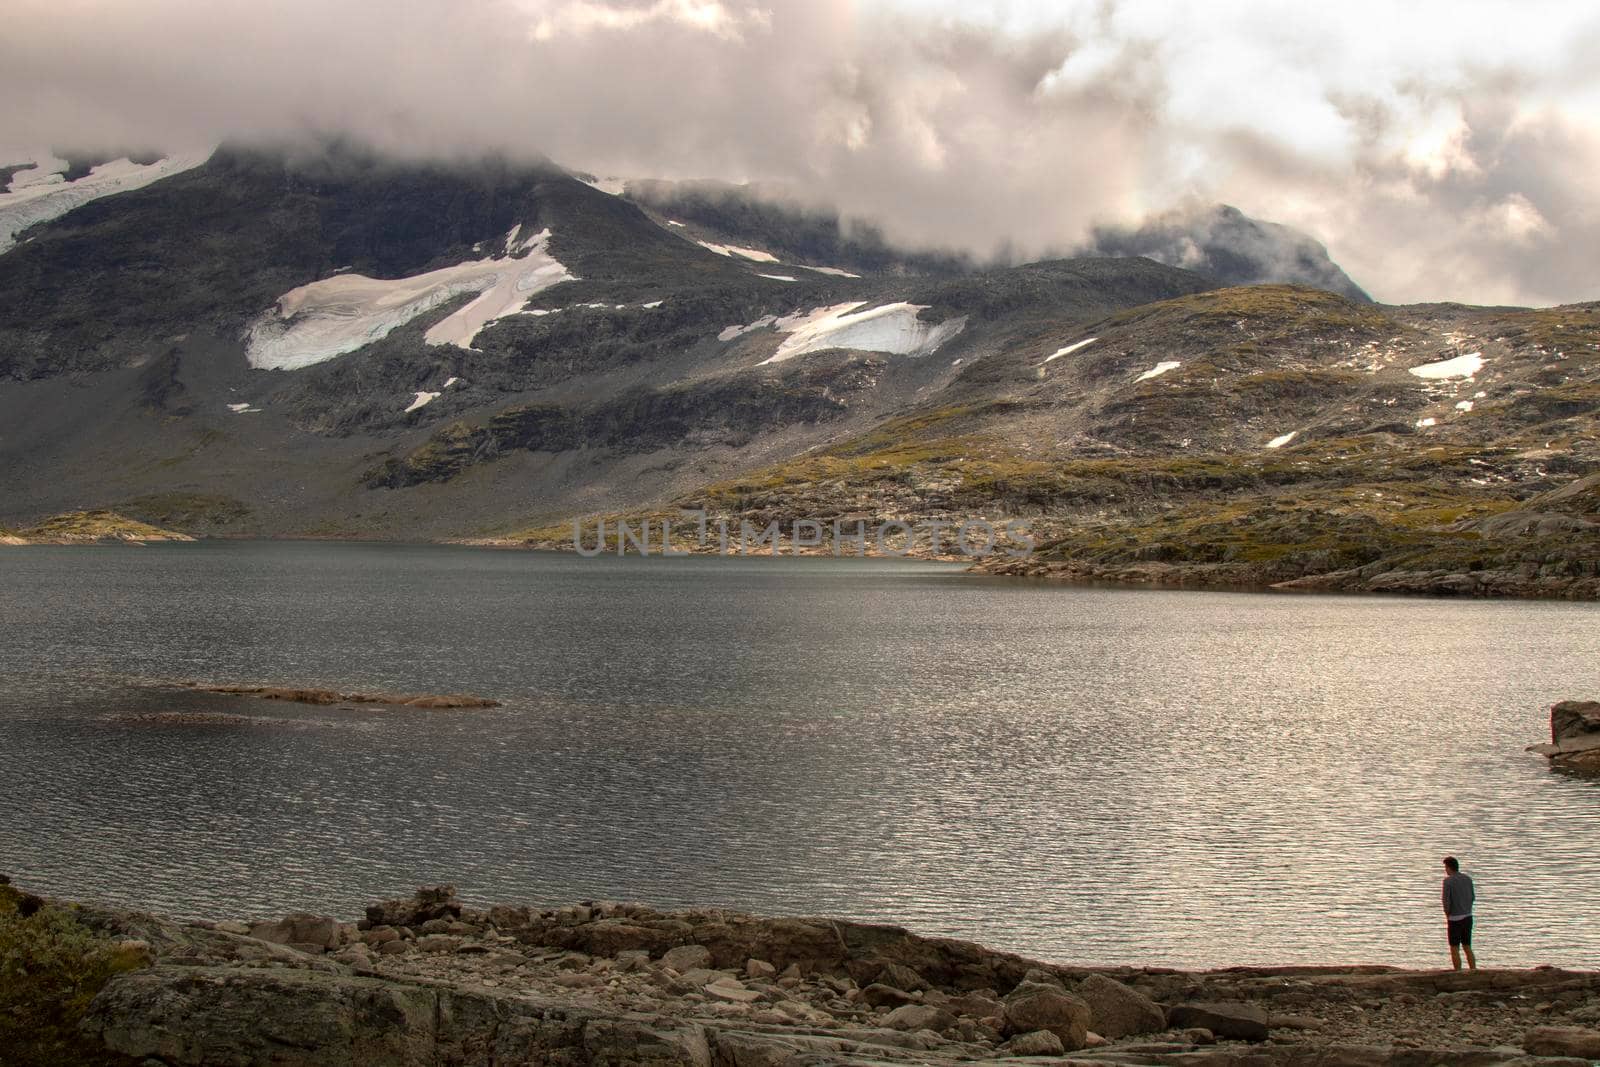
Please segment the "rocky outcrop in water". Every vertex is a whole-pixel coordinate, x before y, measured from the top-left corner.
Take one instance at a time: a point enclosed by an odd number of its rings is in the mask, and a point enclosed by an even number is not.
[[[324,706],[339,704],[369,704],[434,709],[491,708],[502,706],[496,700],[466,694],[426,694],[382,692],[370,693],[299,687],[206,684],[201,682],[185,681],[176,684],[180,687],[213,694],[247,696],[261,699]]]
[[[1537,752],[1550,758],[1552,767],[1600,773],[1600,702],[1568,700],[1553,705],[1550,710],[1551,743],[1529,746],[1528,751]]]
[[[1557,971],[1408,972],[1375,967],[1240,968],[1199,973],[1157,968],[1080,968],[1043,964],[966,942],[917,936],[897,927],[815,918],[765,918],[717,909],[667,913],[637,904],[589,902],[558,909],[466,907],[450,887],[434,887],[407,899],[374,904],[358,924],[305,913],[271,921],[181,924],[139,913],[80,907],[74,914],[101,936],[140,946],[143,965],[112,976],[94,999],[79,1029],[98,1046],[150,1067],[225,1063],[239,1067],[401,1067],[533,1064],[806,1067],[908,1063],[940,1065],[992,1059],[1069,1064],[1198,1064],[1220,1067],[1291,1064],[1579,1064],[1600,1020],[1600,974]]]
[[[135,520],[109,510],[91,510],[66,513],[54,516],[25,529],[13,533],[0,528],[0,545],[16,546],[29,545],[71,545],[116,542],[140,543],[170,541],[186,542],[196,540],[192,536]]]

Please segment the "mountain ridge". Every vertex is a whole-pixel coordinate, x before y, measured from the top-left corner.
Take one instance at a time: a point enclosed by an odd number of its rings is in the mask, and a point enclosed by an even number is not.
[[[1428,516],[1426,542],[1453,566],[1451,522],[1483,522],[1600,470],[1600,312],[1595,304],[1536,310],[1375,304],[1341,273],[1319,275],[1332,289],[1271,283],[1238,286],[1141,256],[1083,257],[980,270],[906,257],[866,269],[838,224],[752,210],[727,230],[663,214],[662,200],[599,188],[547,162],[406,163],[337,143],[306,155],[228,145],[203,164],[35,225],[0,261],[0,518],[14,525],[58,512],[113,507],[135,519],[208,535],[549,539],[530,535],[576,516],[644,514],[682,504],[783,524],[858,512],[878,520],[969,515],[1031,518],[1042,533],[1038,572],[1107,573],[1157,562],[1229,582],[1292,581],[1399,560],[1404,515]],[[1554,559],[1541,578],[1583,589],[1592,550],[1588,511],[1566,526],[1546,517],[1477,564],[1518,568],[1537,550]],[[314,314],[359,324],[351,352],[305,348],[291,369],[260,369],[248,348],[252,324],[279,322],[289,345]],[[1225,207],[1208,216],[1219,228],[1278,240],[1290,261],[1305,247]],[[1137,241],[1174,244],[1180,223],[1157,220]],[[1209,535],[1218,522],[1255,532],[1239,539]],[[801,262],[791,231],[820,237]],[[1264,253],[1227,269],[1276,269]],[[1333,547],[1369,538],[1377,553]]]

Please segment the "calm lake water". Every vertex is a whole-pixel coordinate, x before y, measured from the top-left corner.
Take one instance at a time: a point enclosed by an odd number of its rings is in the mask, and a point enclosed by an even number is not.
[[[283,543],[204,543],[174,546],[4,550],[0,559],[0,869],[34,890],[205,917],[267,916],[305,907],[354,918],[367,902],[450,880],[474,903],[624,899],[886,920],[1060,961],[1179,965],[1345,961],[1437,966],[1445,958],[1438,857],[1453,851],[1478,882],[1478,953],[1485,964],[1600,966],[1600,782],[1557,774],[1522,747],[1547,738],[1549,702],[1600,695],[1600,606],[1090,589],[971,577],[950,566],[902,561],[579,558],[445,547]],[[175,678],[489,694],[504,708],[463,712],[303,707],[153,688],[140,680]],[[128,718],[163,711],[209,711],[248,717],[213,725],[157,725]]]

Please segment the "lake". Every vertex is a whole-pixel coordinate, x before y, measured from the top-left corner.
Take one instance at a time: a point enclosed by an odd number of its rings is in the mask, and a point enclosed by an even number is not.
[[[198,917],[263,917],[303,908],[356,918],[366,903],[448,880],[473,904],[619,899],[891,921],[1060,962],[1210,965],[1310,962],[1438,966],[1445,961],[1439,858],[1453,852],[1478,883],[1477,948],[1483,964],[1600,967],[1600,782],[1554,772],[1522,747],[1548,738],[1548,703],[1600,696],[1600,606],[1088,588],[970,576],[954,566],[903,560],[596,558],[438,546],[207,542],[179,545],[9,549],[0,554],[0,869],[33,890]],[[171,679],[485,694],[504,707],[465,711],[300,706],[161,688]],[[146,716],[168,710],[240,717],[182,724]]]

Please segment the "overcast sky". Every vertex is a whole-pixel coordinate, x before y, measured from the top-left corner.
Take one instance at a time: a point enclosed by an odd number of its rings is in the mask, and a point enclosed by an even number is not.
[[[1544,304],[1600,298],[1600,3],[1542,0],[1307,4],[1250,0],[977,3],[966,0],[0,0],[0,158],[46,146],[161,145],[175,150],[221,140],[343,130],[405,152],[533,152],[606,175],[784,181],[848,212],[878,219],[893,237],[910,243],[1037,255],[1073,246],[1094,223],[1124,223],[1186,203],[1226,202],[1317,235],[1353,277],[1381,300]]]

